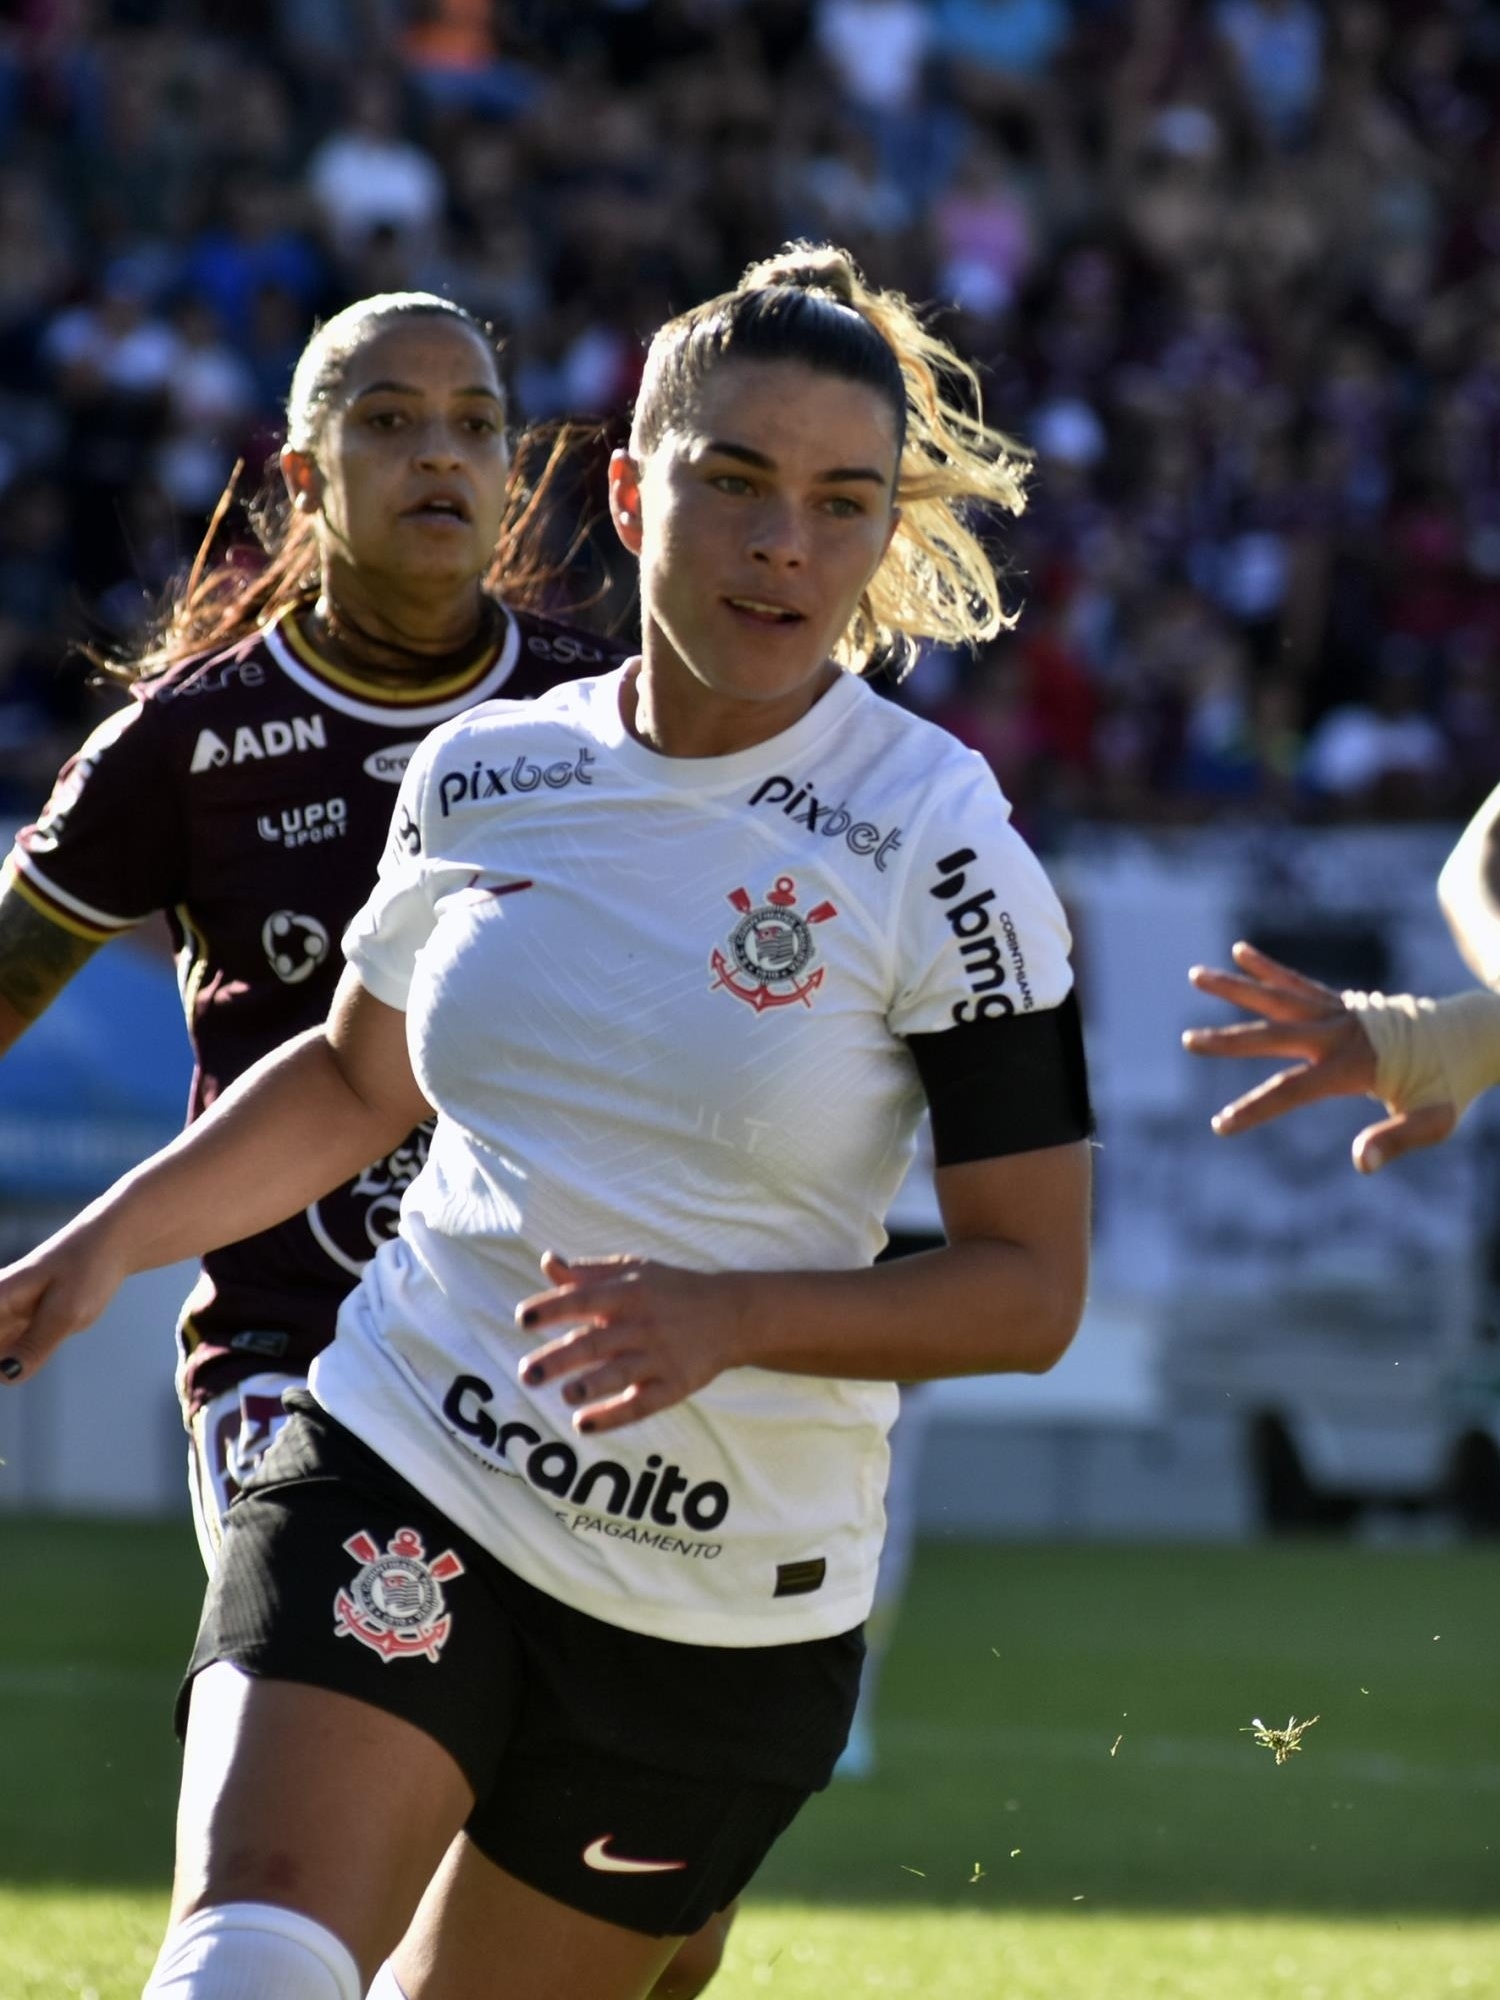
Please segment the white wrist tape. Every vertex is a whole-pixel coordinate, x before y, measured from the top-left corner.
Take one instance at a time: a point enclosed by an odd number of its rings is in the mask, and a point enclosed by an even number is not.
[[[1500,994],[1480,989],[1439,1000],[1414,996],[1346,991],[1342,996],[1345,1006],[1357,1015],[1377,1057],[1374,1093],[1395,1113],[1450,1103],[1460,1117],[1474,1099],[1500,1080]]]

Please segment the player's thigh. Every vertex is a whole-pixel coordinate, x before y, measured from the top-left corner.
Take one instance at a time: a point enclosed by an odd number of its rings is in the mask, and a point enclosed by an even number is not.
[[[491,1790],[520,1702],[520,1659],[505,1613],[485,1573],[490,1560],[416,1490],[303,1394],[271,1451],[229,1511],[179,1709],[185,1750],[176,1914],[221,1901],[267,1901],[300,1909],[338,1934],[370,1972],[398,1939],[425,1883],[481,1793]]]
[[[473,1792],[459,1765],[429,1734],[390,1712],[325,1688],[253,1677],[227,1661],[200,1671],[192,1684],[179,1808],[172,1922],[210,1905],[248,1901],[292,1907],[334,1932],[356,1956],[367,1981],[394,1947],[437,1864],[470,1810]]]
[[[394,1958],[394,1967],[406,2000],[580,2000],[645,2000],[679,1945],[678,1938],[651,1936],[571,1907],[525,1883],[491,1861],[464,1835],[451,1847],[428,1888],[416,1918]]]
[[[682,1940],[672,1958],[651,1989],[651,2000],[693,2000],[706,1989],[719,1970],[738,1905],[737,1899],[726,1908],[718,1912],[696,1931]]]

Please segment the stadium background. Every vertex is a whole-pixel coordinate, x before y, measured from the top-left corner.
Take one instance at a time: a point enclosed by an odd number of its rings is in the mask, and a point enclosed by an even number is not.
[[[101,706],[67,639],[127,638],[191,555],[232,464],[270,457],[291,363],[316,318],[367,292],[411,285],[451,293],[496,325],[518,419],[580,416],[618,433],[651,328],[790,236],[830,236],[921,301],[981,369],[990,413],[1038,454],[1032,506],[1006,537],[1021,625],[975,660],[930,653],[900,693],[986,754],[1074,912],[1101,1106],[1100,1283],[1084,1336],[1057,1379],[944,1391],[920,1486],[930,1556],[889,1686],[900,1861],[839,1805],[828,1856],[802,1852],[812,1893],[856,1905],[927,1893],[917,1866],[941,1826],[1003,1871],[1005,1818],[961,1794],[991,1750],[1093,1827],[1036,1905],[1088,1875],[1108,1803],[1056,1778],[1081,1756],[1071,1726],[1115,1734],[1161,1676],[1155,1777],[1196,1801],[1151,1862],[1159,1800],[1137,1799],[1136,1864],[1088,1878],[1119,1905],[1492,1912],[1497,1728],[1475,1693],[1494,1654],[1474,1606],[1496,1582],[1486,1550],[1462,1548],[1450,1448],[1490,1435],[1497,1398],[1491,1287],[1495,1139],[1484,1118],[1396,1183],[1357,1184],[1344,1165],[1350,1106],[1227,1149],[1204,1133],[1225,1079],[1178,1056],[1175,1031],[1201,1014],[1181,975],[1244,931],[1337,979],[1441,988],[1464,980],[1432,907],[1431,881],[1456,825],[1500,779],[1500,13],[1470,0],[597,0],[11,0],[0,12],[0,821],[23,821]],[[71,1761],[80,1783],[39,1847],[26,1784],[0,1810],[0,1880],[137,1880],[80,1831],[152,1794],[139,1880],[159,1879],[165,1752],[152,1736],[180,1634],[138,1660],[134,1632],[192,1593],[185,1523],[120,1538],[45,1522],[57,1509],[173,1513],[181,1503],[164,1331],[181,1284],[171,1274],[0,1412],[0,1532],[26,1563],[14,1602],[49,1601],[70,1577],[98,1617],[68,1660],[76,1700],[145,1674],[120,1713],[153,1743],[141,1790],[110,1793],[59,1696],[43,1618],[0,1635],[0,1699],[40,1705],[38,1793]],[[187,1082],[169,967],[146,939],[102,954],[0,1069],[0,1246],[14,1251],[174,1128]],[[1251,1703],[1316,1709],[1334,1659],[1349,1688],[1388,1643],[1403,1701],[1350,1740],[1317,1809],[1372,1807],[1348,1877],[1321,1876],[1316,1843],[1234,1791]],[[1354,1526],[1354,1539],[1290,1572],[1254,1567],[1269,1497],[1279,1526]],[[1373,1594],[1464,1663],[1440,1689],[1372,1615],[1325,1617]],[[1004,1692],[979,1694],[945,1648],[979,1644],[955,1607],[994,1609]],[[1268,1492],[1267,1383],[1286,1390],[1285,1435],[1327,1461]],[[1437,1991],[1492,1989],[1464,1936],[1423,1959]],[[596,535],[590,616],[629,620],[628,585]],[[1070,1983],[1042,1951],[1037,1992],[1177,1992],[1157,1980]],[[1005,1608],[1056,1629],[1058,1654],[1012,1660]],[[1104,1657],[1068,1588],[1112,1605],[1123,1651]],[[1205,1864],[1231,1792],[1253,1847]],[[1275,1978],[1250,1952],[1265,1991],[1315,1991],[1306,1955]],[[1493,1524],[1482,1450],[1466,1525]],[[953,1741],[934,1749],[933,1675]],[[52,1959],[24,1994],[62,1991]]]

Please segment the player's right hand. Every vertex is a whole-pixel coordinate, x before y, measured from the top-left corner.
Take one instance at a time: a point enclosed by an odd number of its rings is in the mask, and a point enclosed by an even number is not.
[[[12,1384],[33,1375],[68,1336],[89,1326],[102,1312],[129,1271],[112,1251],[102,1226],[73,1223],[0,1273],[0,1383]]]
[[[1232,947],[1236,973],[1196,965],[1188,974],[1195,988],[1261,1017],[1216,1028],[1190,1029],[1183,1034],[1183,1046],[1196,1055],[1293,1059],[1295,1063],[1228,1104],[1211,1120],[1214,1132],[1225,1137],[1257,1127],[1309,1103],[1336,1096],[1375,1094],[1376,1054],[1359,1019],[1339,993],[1242,942]],[[1403,1112],[1387,1107],[1389,1116],[1364,1128],[1353,1141],[1352,1154],[1356,1170],[1371,1174],[1401,1155],[1445,1141],[1458,1122],[1454,1105],[1438,1104]]]

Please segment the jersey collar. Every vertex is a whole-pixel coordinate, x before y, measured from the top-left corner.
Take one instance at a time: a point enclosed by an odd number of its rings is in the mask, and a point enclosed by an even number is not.
[[[374,686],[316,649],[299,628],[292,613],[298,607],[288,607],[263,630],[266,647],[287,677],[334,709],[362,720],[387,724],[399,717],[428,727],[501,692],[513,669],[520,649],[520,634],[513,615],[504,606],[501,637],[485,646],[470,663],[448,677],[408,688]]]

